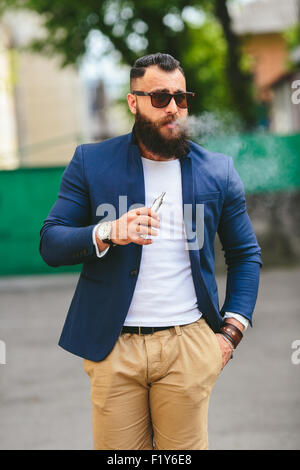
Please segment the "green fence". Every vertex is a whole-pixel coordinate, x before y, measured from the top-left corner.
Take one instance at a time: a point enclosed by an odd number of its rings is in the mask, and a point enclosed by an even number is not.
[[[293,190],[300,187],[300,134],[285,136],[277,136],[269,134],[251,134],[253,135],[231,136],[227,137],[208,139],[204,144],[206,148],[232,156],[235,162],[235,166],[241,177],[247,193],[254,193],[272,191],[280,191]]]
[[[39,253],[39,232],[46,217],[56,199],[62,174],[64,170],[63,166],[52,168],[31,168],[0,172],[0,275],[45,273],[50,272],[57,273],[78,270],[78,267],[51,268],[44,263]]]
[[[48,267],[39,255],[39,232],[43,222],[56,199],[64,167],[55,167],[51,168],[31,168],[0,172],[0,276],[44,273],[79,272],[80,266],[53,268]],[[235,166],[243,181],[247,193],[296,190],[300,188],[300,135],[282,137],[269,135],[246,135],[211,139],[205,142],[206,148],[233,156],[235,161]]]

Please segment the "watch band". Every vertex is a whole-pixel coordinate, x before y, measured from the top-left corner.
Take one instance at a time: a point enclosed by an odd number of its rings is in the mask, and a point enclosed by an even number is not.
[[[116,246],[116,244],[111,241],[113,240],[109,239],[103,239],[102,242],[110,245],[111,246]]]

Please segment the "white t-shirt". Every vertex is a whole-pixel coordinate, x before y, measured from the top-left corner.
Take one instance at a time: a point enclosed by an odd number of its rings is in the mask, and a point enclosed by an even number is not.
[[[159,196],[162,192],[166,192],[163,202],[158,211],[160,219],[160,227],[157,236],[150,236],[153,240],[152,244],[143,246],[140,268],[133,297],[124,325],[156,326],[175,325],[191,323],[199,319],[202,315],[197,306],[197,299],[190,265],[189,252],[186,248],[186,241],[184,227],[182,201],[181,168],[179,160],[161,161],[156,161],[141,157],[143,163],[146,201],[144,205],[151,207],[153,200]]]

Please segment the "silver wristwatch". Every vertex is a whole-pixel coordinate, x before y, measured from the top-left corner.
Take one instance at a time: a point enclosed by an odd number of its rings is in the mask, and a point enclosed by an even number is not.
[[[115,246],[117,245],[112,242],[111,238],[112,222],[110,221],[106,222],[104,222],[99,224],[96,231],[98,238],[105,243],[109,244],[110,245]]]

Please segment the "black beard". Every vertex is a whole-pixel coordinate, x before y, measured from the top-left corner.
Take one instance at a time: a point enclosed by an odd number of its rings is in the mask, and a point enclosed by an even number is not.
[[[149,152],[167,158],[183,158],[189,151],[189,144],[187,139],[188,135],[186,129],[181,129],[179,136],[166,138],[161,135],[159,128],[159,126],[146,118],[137,110],[135,120],[134,131],[136,136]],[[165,122],[171,122],[171,119],[170,119]]]

